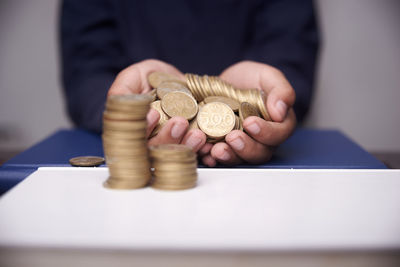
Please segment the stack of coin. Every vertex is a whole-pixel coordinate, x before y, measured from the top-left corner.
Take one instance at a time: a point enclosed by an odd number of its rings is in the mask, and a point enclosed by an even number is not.
[[[190,147],[180,144],[164,144],[150,147],[150,154],[153,170],[153,178],[152,187],[165,190],[181,190],[195,187],[197,182],[197,162],[196,155]]]
[[[144,94],[143,95],[133,94],[131,95],[123,95],[111,96],[107,99],[106,106],[103,116],[103,146],[107,165],[109,169],[110,177],[104,184],[106,187],[116,189],[130,189],[144,187],[151,179],[150,163],[148,155],[146,132],[147,123],[146,116],[150,108],[150,104],[154,97]]]

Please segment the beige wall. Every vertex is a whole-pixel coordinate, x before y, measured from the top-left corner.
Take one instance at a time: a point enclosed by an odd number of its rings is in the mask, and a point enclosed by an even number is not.
[[[306,125],[310,127],[339,129],[366,148],[372,150],[400,151],[400,68],[400,1],[394,0],[317,0],[325,43],[324,48],[321,52],[320,69],[317,81],[317,88],[311,113]],[[58,78],[59,73],[56,37],[57,10],[58,2],[53,0],[18,1],[12,0],[1,0],[0,6],[0,150],[23,149],[33,144],[60,127],[69,127],[70,125],[64,111],[63,97]]]
[[[6,150],[23,149],[35,143],[51,133],[56,129],[70,126],[64,112],[64,108],[62,100],[62,93],[58,79],[59,72],[58,67],[58,58],[56,42],[57,1],[47,0],[24,1],[20,0],[1,0],[0,5],[0,139],[0,149]]]
[[[324,37],[324,47],[321,54],[319,74],[317,80],[317,89],[307,125],[312,127],[325,128],[336,128],[341,130],[364,147],[371,151],[385,150],[390,151],[400,151],[400,1],[396,0],[320,0],[318,2],[320,21]]]

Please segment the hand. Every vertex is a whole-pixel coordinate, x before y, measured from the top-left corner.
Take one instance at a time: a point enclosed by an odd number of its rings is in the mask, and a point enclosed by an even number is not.
[[[184,79],[184,75],[176,68],[164,62],[156,60],[145,60],[130,66],[120,72],[111,86],[107,95],[121,95],[134,93],[139,94],[147,93],[152,89],[148,82],[147,77],[151,72],[158,71],[169,73],[178,77]],[[181,143],[192,147],[195,152],[202,148],[206,141],[206,137],[204,133],[198,129],[188,131],[188,121],[181,117],[173,117],[165,124],[158,134],[149,140],[148,144],[153,145],[169,143]],[[160,115],[157,110],[151,109],[147,115],[148,128],[147,129],[147,136],[149,136],[159,121]]]
[[[255,164],[267,162],[271,158],[274,147],[280,144],[288,138],[295,129],[296,121],[295,114],[292,107],[295,101],[295,93],[292,87],[285,77],[282,72],[271,66],[260,63],[248,61],[243,61],[229,67],[219,77],[239,88],[258,88],[264,91],[267,96],[267,101],[266,106],[272,121],[266,121],[258,117],[252,116],[247,118],[243,123],[243,127],[246,132],[235,130],[228,134],[225,138],[225,142],[221,142],[216,144],[210,148],[206,146],[202,149],[209,148],[209,153],[205,153],[202,159],[203,163],[209,166],[214,166],[218,162],[228,165],[235,165],[244,162]]]

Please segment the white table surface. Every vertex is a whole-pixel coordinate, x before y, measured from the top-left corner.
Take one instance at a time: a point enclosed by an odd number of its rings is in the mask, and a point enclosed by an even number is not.
[[[198,169],[199,181],[197,188],[181,191],[162,191],[150,188],[134,190],[112,190],[104,188],[102,184],[109,176],[106,168],[72,168],[41,168],[0,198],[0,246],[92,248],[143,250],[179,250],[202,251],[206,250],[237,251],[291,250],[370,249],[400,249],[400,170],[293,170],[249,169]]]

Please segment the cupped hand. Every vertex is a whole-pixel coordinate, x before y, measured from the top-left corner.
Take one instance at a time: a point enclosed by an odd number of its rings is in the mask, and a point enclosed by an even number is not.
[[[151,87],[146,77],[151,73],[157,71],[168,73],[184,79],[184,75],[177,69],[173,66],[164,62],[157,60],[152,59],[148,60],[145,60],[127,67],[119,73],[108,91],[108,95],[144,94],[150,91]],[[204,133],[199,130],[188,130],[188,121],[181,117],[173,117],[164,125],[158,134],[150,139],[148,143],[150,145],[173,143],[177,144],[180,143],[185,144],[193,148],[195,152],[202,148],[206,141],[206,137]],[[147,115],[148,128],[147,129],[147,136],[149,136],[159,121],[160,115],[157,110],[151,109]]]
[[[202,159],[204,164],[210,166],[214,166],[217,162],[228,165],[234,165],[246,162],[254,164],[258,164],[266,162],[271,158],[274,148],[283,142],[291,135],[295,128],[296,124],[296,117],[292,107],[295,101],[295,93],[292,87],[282,72],[275,68],[265,64],[249,61],[244,61],[233,65],[226,69],[220,76],[221,79],[226,81],[239,88],[258,88],[264,91],[267,96],[266,107],[272,121],[267,121],[261,118],[253,116],[246,118],[243,125],[245,132],[236,130],[229,133],[225,138],[225,142],[218,143],[211,147],[209,153],[205,153]]]

